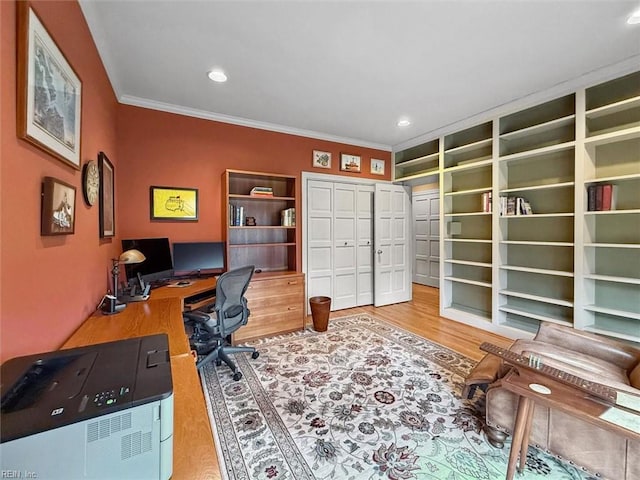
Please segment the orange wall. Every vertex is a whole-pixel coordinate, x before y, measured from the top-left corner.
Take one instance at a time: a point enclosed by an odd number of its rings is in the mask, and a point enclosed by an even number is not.
[[[300,198],[301,171],[308,171],[382,180],[390,180],[390,152],[377,150],[200,119],[135,107],[121,105],[118,117],[118,148],[121,164],[117,173],[117,189],[121,207],[119,224],[121,238],[152,237],[169,237],[172,242],[187,241],[221,240],[221,178],[225,168],[294,175],[298,176],[298,198]],[[197,188],[199,192],[199,222],[178,222],[150,221],[149,188],[152,185]],[[339,172],[340,152],[361,155],[361,173]],[[313,149],[332,152],[332,169],[312,168]],[[371,157],[385,160],[386,176],[369,174]],[[301,266],[301,257],[296,263]]]
[[[1,42],[0,59],[1,72],[0,105],[1,124],[0,205],[1,220],[0,243],[1,250],[0,305],[1,361],[15,356],[56,349],[94,309],[107,288],[109,261],[118,251],[118,242],[98,239],[98,207],[87,208],[81,193],[81,172],[69,167],[36,147],[16,137],[16,4],[11,1],[0,1]],[[106,152],[118,170],[116,128],[117,102],[79,6],[76,2],[36,1],[31,4],[82,81],[82,116],[81,161],[96,159],[100,149]],[[43,176],[52,176],[77,187],[75,234],[52,237],[40,236],[40,189]]]
[[[120,254],[120,238],[167,236],[173,241],[216,240],[221,238],[221,174],[227,168],[300,175],[302,170],[388,180],[390,176],[390,153],[381,151],[198,119],[118,104],[78,4],[74,1],[34,1],[32,5],[83,83],[81,157],[83,165],[89,159],[97,160],[98,151],[104,151],[114,165],[116,180],[116,238],[100,240],[98,232],[98,206],[87,207],[82,198],[81,173],[16,137],[16,3],[0,0],[0,65],[1,69],[0,116],[2,123],[0,130],[0,252],[0,360],[58,348],[94,310],[109,284],[110,259]],[[55,237],[40,236],[40,187],[43,176],[54,176],[77,187],[75,234]],[[200,210],[198,222],[151,222],[149,218],[149,185],[199,188]],[[362,155],[362,174],[339,172],[339,152]],[[311,168],[313,149],[332,152],[332,170]],[[369,175],[370,157],[386,160],[387,173],[384,177]]]

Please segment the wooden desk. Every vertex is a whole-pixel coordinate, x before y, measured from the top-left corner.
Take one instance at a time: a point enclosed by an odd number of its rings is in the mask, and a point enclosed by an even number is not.
[[[167,333],[169,341],[169,348],[171,357],[181,355],[190,354],[190,348],[183,326],[181,305],[179,300],[175,298],[166,298],[159,300],[152,300],[145,302],[131,302],[123,311],[110,315],[106,315],[98,311],[86,320],[62,346],[62,348],[69,348],[161,333]]]
[[[107,315],[97,312],[86,320],[64,344],[61,348],[70,348],[160,333],[167,333],[169,341],[174,399],[173,472],[172,479],[186,480],[199,479],[216,480],[221,478],[218,461],[200,382],[195,366],[195,360],[191,355],[182,320],[182,300],[178,297],[156,298],[152,297],[148,302],[132,302],[122,311],[113,315]]]
[[[514,393],[519,396],[518,408],[514,426],[506,479],[513,480],[519,453],[520,459],[517,471],[522,472],[525,466],[533,415],[535,404],[539,404],[574,416],[601,428],[612,431],[633,440],[640,441],[640,433],[624,428],[599,417],[611,407],[592,398],[584,392],[578,389],[556,381],[549,377],[532,371],[521,370],[520,372],[513,370],[502,379],[502,387]],[[550,390],[548,394],[536,392],[529,386],[532,384],[542,385]]]
[[[196,309],[211,303],[215,302],[215,291],[218,280],[214,277],[200,279],[190,280],[191,284],[184,286],[177,286],[177,280],[171,282],[171,284],[151,290],[150,295],[150,300],[173,298],[178,298],[181,302],[181,311]],[[212,294],[201,301],[191,304],[185,304],[185,300],[192,296],[200,294],[208,291]]]

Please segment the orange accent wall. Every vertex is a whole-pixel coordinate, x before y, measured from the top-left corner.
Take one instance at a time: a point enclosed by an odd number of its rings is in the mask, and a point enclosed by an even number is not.
[[[212,121],[135,107],[120,105],[118,119],[118,143],[120,166],[117,172],[117,189],[121,207],[119,224],[121,238],[169,237],[172,242],[191,241],[221,240],[221,177],[226,168],[293,175],[298,177],[297,198],[301,198],[301,171],[383,180],[390,180],[390,152]],[[197,188],[199,193],[199,222],[150,221],[149,189],[151,185]],[[361,173],[343,172],[339,170],[341,152],[361,156]],[[331,169],[312,168],[312,150],[332,152]],[[371,157],[385,160],[385,176],[369,174]],[[301,258],[297,258],[297,265],[302,266]]]
[[[121,252],[121,238],[166,236],[174,241],[221,240],[221,175],[228,168],[298,175],[299,180],[303,171],[390,180],[390,152],[376,150],[199,119],[118,104],[80,8],[76,1],[44,1],[30,3],[82,81],[81,161],[96,160],[99,151],[105,152],[115,168],[116,202],[116,236],[111,239],[99,239],[99,206],[88,207],[82,198],[81,173],[16,136],[16,2],[0,0],[0,65],[1,69],[0,110],[0,215],[0,360],[58,348],[93,311],[110,284],[110,260]],[[76,187],[75,234],[51,237],[40,236],[40,189],[43,176],[52,176]],[[151,222],[149,208],[149,189],[150,185],[190,187],[199,189],[199,220],[195,222]],[[339,172],[340,152],[361,155],[362,173]],[[332,152],[332,169],[311,168],[313,149]],[[370,175],[371,157],[386,160],[386,176]]]
[[[1,68],[0,109],[1,120],[0,209],[1,216],[0,245],[0,307],[1,359],[58,348],[93,310],[107,288],[109,259],[118,253],[119,242],[98,239],[98,207],[87,208],[82,197],[81,172],[73,169],[34,146],[18,138],[16,132],[16,2],[0,1],[1,32],[0,63]],[[62,1],[36,1],[32,6],[82,81],[81,160],[96,159],[100,150],[106,151],[118,172],[118,159],[116,134],[117,102],[80,8],[76,2]],[[40,236],[40,189],[43,176],[55,177],[76,187],[76,234],[52,237]]]

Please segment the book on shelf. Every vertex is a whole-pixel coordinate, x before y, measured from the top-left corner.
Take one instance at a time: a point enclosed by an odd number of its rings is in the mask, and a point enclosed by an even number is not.
[[[508,197],[500,196],[500,216],[510,216],[531,215],[533,214],[533,210],[530,203],[526,198],[522,197],[508,196]]]
[[[251,189],[250,194],[252,196],[273,196],[273,191],[271,187],[268,187],[256,186]]]
[[[492,193],[490,192],[486,192],[482,194],[481,198],[482,208],[482,212],[491,212],[492,210]]]
[[[229,204],[229,226],[244,226],[244,206],[236,206]]]
[[[282,210],[281,213],[281,225],[284,226],[295,226],[295,208],[287,208],[289,209]]]
[[[608,183],[602,184],[595,184],[587,186],[587,211],[604,211],[615,210],[616,206],[616,185]]]

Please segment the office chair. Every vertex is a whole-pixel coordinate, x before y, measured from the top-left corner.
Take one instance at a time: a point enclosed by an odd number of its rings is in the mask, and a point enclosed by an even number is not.
[[[212,312],[195,311],[183,313],[185,324],[191,333],[189,340],[192,349],[198,353],[198,360],[196,366],[200,371],[209,361],[215,361],[218,366],[224,361],[233,372],[233,379],[237,381],[242,378],[242,373],[238,371],[237,367],[229,355],[240,352],[252,352],[252,359],[258,358],[259,354],[253,347],[239,346],[231,346],[227,339],[229,335],[247,323],[250,312],[247,306],[247,301],[244,296],[254,271],[254,265],[227,271],[218,278],[216,288],[216,299]]]

